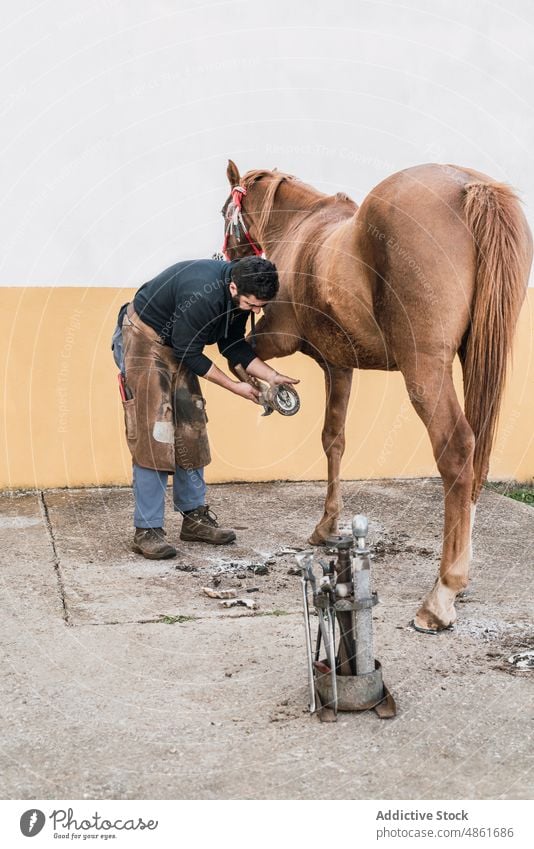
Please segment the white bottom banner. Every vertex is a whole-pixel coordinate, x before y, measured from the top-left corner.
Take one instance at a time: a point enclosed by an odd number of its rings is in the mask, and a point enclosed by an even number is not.
[[[528,801],[468,801],[233,801],[81,800],[67,801],[45,800],[12,800],[0,802],[0,833],[2,846],[28,845],[28,839],[36,838],[35,847],[71,843],[101,845],[172,847],[179,846],[221,846],[279,849],[302,846],[304,842],[318,846],[337,846],[341,840],[347,841],[347,849],[362,847],[446,847],[495,846],[521,849],[534,846],[531,821],[532,803]]]

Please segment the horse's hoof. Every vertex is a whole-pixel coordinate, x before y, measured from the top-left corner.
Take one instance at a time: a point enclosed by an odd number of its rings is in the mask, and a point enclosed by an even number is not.
[[[321,546],[325,544],[326,537],[324,537],[315,530],[308,540],[308,543],[313,546]]]
[[[454,629],[456,618],[452,618],[447,621],[442,620],[435,614],[425,609],[419,611],[414,619],[411,623],[412,626],[417,632],[435,635],[445,631]]]
[[[422,627],[416,624],[415,620],[412,620],[411,625],[417,632],[434,635],[437,635],[445,631],[450,630],[454,630],[456,624],[452,623],[439,629],[435,628],[434,629],[430,628]]]

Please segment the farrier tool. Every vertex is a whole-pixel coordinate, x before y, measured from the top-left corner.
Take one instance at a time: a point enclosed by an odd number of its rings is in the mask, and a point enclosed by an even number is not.
[[[373,650],[372,611],[378,600],[377,594],[371,590],[370,553],[366,545],[368,522],[364,515],[355,515],[352,522],[352,535],[331,537],[325,542],[329,560],[318,558],[323,575],[318,582],[314,570],[314,550],[300,552],[295,558],[301,570],[309,694],[309,708],[311,713],[317,712],[322,720],[328,719],[327,712],[331,711],[335,720],[338,711],[352,711],[374,709],[379,717],[388,718],[396,715],[396,706],[393,698],[384,683],[380,663],[375,659]],[[312,588],[313,608],[318,618],[318,625],[315,654],[312,650],[312,641],[308,587]],[[320,659],[321,644],[324,644],[326,658]],[[339,636],[338,648],[336,653],[336,623]]]

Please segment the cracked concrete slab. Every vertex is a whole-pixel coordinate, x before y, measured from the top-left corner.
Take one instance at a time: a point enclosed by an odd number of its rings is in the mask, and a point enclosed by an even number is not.
[[[299,578],[288,574],[293,556],[279,552],[286,547],[302,546],[320,512],[324,484],[277,483],[212,486],[209,495],[224,522],[241,527],[237,544],[219,549],[194,544],[182,546],[179,560],[151,563],[129,552],[131,493],[121,489],[60,491],[0,497],[2,556],[2,638],[7,658],[2,670],[0,794],[6,798],[532,798],[533,671],[517,671],[506,662],[512,651],[534,645],[532,547],[534,536],[531,508],[485,491],[477,515],[471,588],[459,603],[457,631],[434,637],[417,634],[407,626],[420,599],[432,583],[438,567],[442,507],[439,481],[346,482],[344,521],[359,510],[368,514],[375,553],[374,582],[382,604],[375,608],[376,652],[400,709],[396,719],[382,722],[372,713],[342,715],[337,725],[323,725],[307,714],[306,673]],[[198,588],[218,574],[223,586],[258,586],[259,612],[224,611]],[[266,576],[253,576],[243,564],[274,559]],[[168,535],[177,539],[180,518],[169,514]]]
[[[59,578],[50,539],[41,495],[37,493],[16,493],[9,496],[0,496],[1,580],[1,596],[2,620],[5,626],[6,617],[15,624],[23,626],[29,624],[38,625],[45,619],[63,615],[63,609]]]
[[[288,504],[283,523],[265,523],[265,511],[280,504],[275,490],[258,500],[252,486],[242,484],[236,486],[214,487],[220,523],[237,528],[238,541],[229,545],[218,547],[196,543],[183,543],[178,539],[182,515],[169,512],[167,524],[168,539],[180,549],[178,559],[165,561],[149,561],[130,551],[133,532],[131,521],[132,503],[131,493],[124,489],[93,491],[84,490],[47,492],[46,500],[65,583],[66,603],[74,624],[99,624],[154,620],[162,616],[193,615],[211,616],[224,615],[218,604],[201,594],[200,587],[217,572],[225,586],[233,586],[244,596],[250,588],[258,587],[261,593],[253,594],[262,611],[272,611],[279,603],[294,611],[298,598],[294,591],[296,580],[287,576],[289,558],[275,556],[286,545],[305,545],[306,527],[299,498]],[[252,567],[274,558],[277,567],[284,563],[285,576],[269,564],[268,569],[277,576],[274,582],[256,574]],[[239,607],[229,614],[235,616],[244,615]]]

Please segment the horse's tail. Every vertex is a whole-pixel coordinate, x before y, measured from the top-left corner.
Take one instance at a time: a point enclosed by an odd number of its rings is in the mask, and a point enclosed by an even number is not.
[[[476,250],[476,276],[470,326],[462,351],[462,360],[464,380],[465,415],[475,435],[474,472],[472,499],[476,501],[488,473],[490,455],[502,397],[513,334],[527,285],[528,254],[530,249],[528,232],[518,199],[509,186],[495,182],[471,181],[464,186],[464,210],[467,224],[474,238]]]

